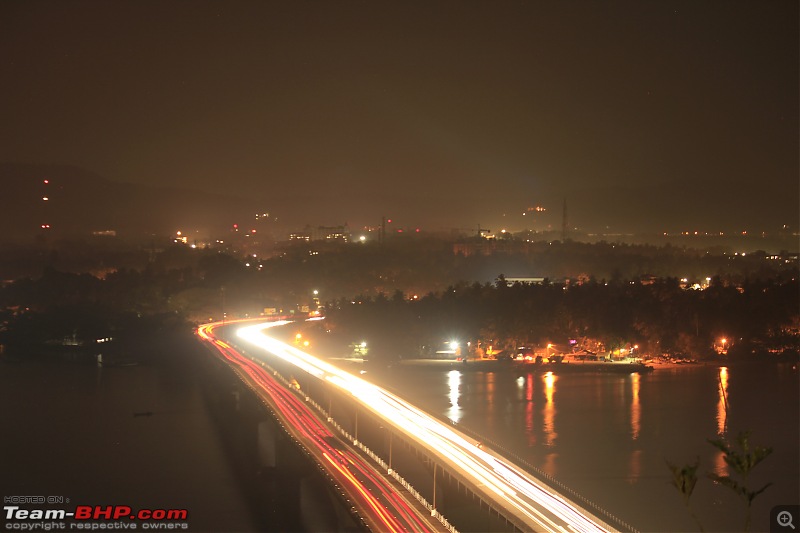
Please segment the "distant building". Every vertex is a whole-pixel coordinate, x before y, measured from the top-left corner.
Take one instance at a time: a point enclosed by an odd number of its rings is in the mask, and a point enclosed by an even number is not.
[[[528,285],[540,285],[544,283],[545,278],[541,277],[506,277],[505,280],[507,285],[510,286],[516,283]]]
[[[349,242],[350,238],[350,232],[348,226],[346,225],[332,226],[318,226],[312,233],[312,240],[338,241],[343,242]]]
[[[777,261],[786,264],[798,263],[799,258],[800,254],[794,252],[788,252],[784,250],[777,254],[768,255],[764,258],[771,261]]]
[[[319,226],[315,227],[307,226],[302,231],[289,234],[289,241],[302,241],[306,242],[315,241],[324,241],[349,242],[351,235],[347,224],[335,226]]]

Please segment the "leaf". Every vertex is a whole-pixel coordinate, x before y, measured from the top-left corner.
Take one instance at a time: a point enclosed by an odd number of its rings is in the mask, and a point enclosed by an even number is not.
[[[729,488],[733,491],[739,496],[746,498],[747,493],[746,488],[742,486],[735,480],[729,476],[720,476],[716,474],[710,473],[708,475],[709,478],[718,483]]]
[[[753,500],[770,486],[772,485],[771,481],[761,488],[756,491],[752,492],[748,492],[746,495],[748,502],[748,503],[752,503]]]
[[[730,454],[730,450],[725,441],[721,439],[707,439],[710,444],[726,454]]]
[[[666,461],[668,467],[672,473],[672,478],[671,483],[682,495],[685,503],[687,503],[692,494],[697,482],[697,476],[696,472],[699,465],[699,457],[693,465],[686,465],[680,468],[668,461]]]
[[[773,449],[757,446],[751,450],[749,441],[750,431],[743,431],[738,434],[736,441],[739,450],[735,450],[722,439],[708,439],[710,444],[724,453],[724,460],[728,466],[746,481],[751,471],[772,453]]]

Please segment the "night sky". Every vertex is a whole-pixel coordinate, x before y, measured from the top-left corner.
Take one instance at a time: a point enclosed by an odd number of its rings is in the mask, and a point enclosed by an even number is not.
[[[798,226],[798,5],[797,1],[503,2],[170,1],[56,2],[11,0],[0,3],[0,161],[75,165],[116,181],[197,189],[262,201],[265,208],[291,221],[327,224],[377,224],[383,214],[405,225],[433,227],[560,228],[562,202],[567,199],[570,224],[589,230],[775,230],[783,224]],[[548,209],[533,220],[521,212],[538,204]]]

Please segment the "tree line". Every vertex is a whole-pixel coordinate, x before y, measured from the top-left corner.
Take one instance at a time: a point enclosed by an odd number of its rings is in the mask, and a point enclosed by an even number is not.
[[[668,247],[570,243],[535,243],[530,254],[458,255],[445,240],[323,247],[315,254],[314,244],[289,247],[268,257],[175,245],[159,250],[96,250],[81,248],[80,263],[67,262],[64,250],[34,250],[26,260],[17,248],[18,264],[40,261],[38,274],[21,275],[0,284],[0,344],[23,351],[52,340],[71,336],[86,339],[133,336],[140,325],[183,327],[221,317],[256,316],[267,310],[298,313],[316,297],[326,304],[331,327],[354,339],[371,331],[378,344],[374,353],[431,350],[445,337],[494,343],[502,347],[577,339],[584,343],[601,342],[609,348],[633,341],[652,353],[675,351],[703,353],[717,336],[728,336],[737,350],[796,345],[798,326],[797,265],[784,266],[765,260],[764,254],[748,254],[746,258]],[[683,290],[678,278],[685,273],[709,273],[717,271],[708,289],[700,291]],[[491,281],[501,272],[515,276],[557,275],[541,285],[511,285]],[[643,285],[643,271],[653,275],[646,278],[654,284]]]
[[[381,357],[398,357],[404,354],[425,353],[451,339],[466,345],[490,345],[508,352],[520,346],[555,344],[562,346],[597,347],[611,350],[638,344],[640,352],[656,355],[681,353],[699,357],[711,357],[714,344],[724,337],[732,357],[770,351],[796,355],[800,338],[800,319],[797,281],[758,280],[738,285],[727,284],[716,276],[705,290],[685,289],[677,278],[667,278],[646,284],[622,281],[603,283],[593,280],[578,284],[551,283],[546,280],[540,284],[509,283],[500,275],[494,284],[460,283],[415,300],[398,291],[392,295],[363,296],[331,302],[326,327],[334,333],[355,340],[363,337]]]

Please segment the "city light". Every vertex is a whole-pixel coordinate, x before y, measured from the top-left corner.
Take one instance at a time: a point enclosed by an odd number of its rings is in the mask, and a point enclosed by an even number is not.
[[[448,530],[424,515],[422,526],[404,524],[402,506],[388,509],[378,526],[359,522],[360,506],[385,489],[390,499],[414,493],[395,478],[355,494],[342,495],[361,453],[301,454],[311,467],[295,474],[273,461],[296,436],[257,425],[289,406],[288,418],[306,416],[284,392],[330,417],[380,455],[394,444],[397,472],[405,474],[462,530],[594,531],[569,513],[583,511],[624,531],[737,531],[770,528],[758,515],[797,498],[796,461],[800,451],[797,376],[800,366],[800,213],[797,150],[797,2],[604,2],[372,2],[361,9],[344,2],[261,2],[104,2],[99,10],[82,3],[0,3],[4,97],[0,167],[0,362],[9,460],[2,473],[9,494],[99,495],[114,503],[181,505],[191,492],[195,530],[297,529]],[[772,487],[752,506],[706,475],[716,467],[757,491],[762,477],[740,478],[710,436],[734,444],[741,429],[776,451],[763,475]],[[226,466],[232,453],[236,468],[265,479],[233,488],[233,496],[263,506],[257,514],[220,511],[207,502],[229,500],[230,480],[215,474],[198,479],[195,457]],[[698,481],[691,510],[673,489],[664,459],[681,463],[696,457]],[[88,452],[97,465],[124,463],[122,479],[98,492],[96,475],[74,476]],[[263,406],[258,366],[286,373],[276,406]],[[54,454],[36,448],[75,418],[82,442],[61,439]],[[289,319],[282,329],[237,336],[243,317],[251,324]],[[223,321],[198,351],[190,336],[207,322]],[[276,475],[282,483],[277,501],[259,493]],[[210,396],[180,385],[183,378],[210,383]],[[360,368],[393,394],[357,382]],[[154,488],[178,501],[141,501]],[[354,376],[320,367],[308,352]],[[236,442],[247,433],[247,455]]]

